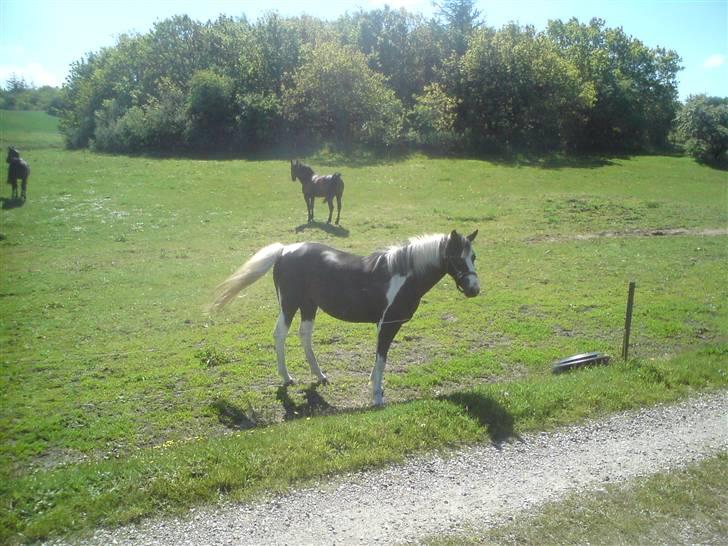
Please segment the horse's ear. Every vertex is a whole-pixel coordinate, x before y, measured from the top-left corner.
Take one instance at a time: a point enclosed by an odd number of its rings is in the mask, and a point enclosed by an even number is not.
[[[478,233],[478,229],[475,230],[475,231],[466,237],[471,243],[476,237]]]
[[[460,236],[457,232],[456,230],[452,230],[452,231],[449,236],[447,243],[447,249],[450,250],[455,245],[459,243]]]

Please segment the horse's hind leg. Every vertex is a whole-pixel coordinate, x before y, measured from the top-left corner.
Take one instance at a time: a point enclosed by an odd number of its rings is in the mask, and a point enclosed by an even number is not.
[[[283,310],[281,310],[274,332],[275,345],[277,358],[277,364],[278,372],[281,376],[283,380],[283,385],[286,386],[293,384],[294,380],[289,374],[285,364],[285,340],[289,331],[293,316],[287,317]]]
[[[316,309],[315,305],[301,307],[301,323],[299,329],[299,337],[312,374],[317,377],[319,383],[325,384],[329,383],[327,377],[322,373],[320,369],[312,347],[312,335]]]
[[[329,208],[329,214],[327,222],[329,224],[331,223],[333,211],[333,200],[334,199],[330,198],[326,200]],[[337,222],[338,224],[338,218],[337,220],[336,224]]]
[[[18,192],[17,181],[10,181],[11,187],[11,199],[15,200],[18,196]]]
[[[26,201],[27,183],[27,178],[22,179],[21,192],[21,197],[22,201]]]
[[[335,224],[338,225],[340,220],[340,216],[342,197],[342,193],[338,193],[336,194],[337,206],[337,215],[336,219]]]

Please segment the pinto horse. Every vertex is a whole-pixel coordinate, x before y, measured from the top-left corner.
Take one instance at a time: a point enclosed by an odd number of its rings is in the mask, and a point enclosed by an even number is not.
[[[474,267],[475,257],[472,246],[478,230],[465,237],[453,230],[449,235],[440,234],[412,238],[406,244],[375,252],[365,257],[350,254],[322,244],[307,242],[286,245],[274,243],[261,249],[218,287],[217,297],[210,307],[211,311],[219,310],[230,301],[243,289],[256,281],[272,268],[280,310],[274,334],[278,370],[285,386],[294,383],[285,365],[285,341],[295,314],[301,310],[301,321],[298,333],[312,374],[322,383],[329,382],[320,369],[312,348],[312,333],[317,308],[340,320],[376,324],[378,332],[375,363],[371,376],[373,405],[383,405],[382,379],[390,345],[401,326],[412,318],[423,296],[448,273],[453,278],[458,289],[467,297],[475,297],[480,291],[479,279]]]
[[[344,189],[344,184],[339,172],[331,175],[316,175],[312,168],[297,160],[291,160],[291,178],[293,182],[297,179],[301,182],[303,195],[308,211],[308,222],[311,223],[314,219],[314,201],[316,197],[323,197],[327,203],[329,208],[329,215],[327,223],[331,223],[333,208],[333,199],[336,198],[337,204],[337,215],[335,224],[339,225],[341,205],[341,201]]]
[[[30,173],[30,168],[27,162],[21,158],[19,152],[13,147],[9,147],[6,162],[9,164],[8,171],[7,183],[12,186],[12,199],[18,199],[18,189],[17,180],[21,179],[21,200],[25,202],[27,193],[27,180]]]

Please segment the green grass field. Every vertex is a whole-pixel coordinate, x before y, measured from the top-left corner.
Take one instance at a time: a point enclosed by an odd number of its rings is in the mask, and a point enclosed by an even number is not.
[[[351,161],[322,156],[305,159],[319,172],[341,171],[345,184],[341,228],[305,224],[306,212],[298,181],[292,184],[286,160],[203,160],[113,156],[63,150],[54,119],[39,113],[1,112],[0,145],[17,145],[32,168],[27,204],[13,208],[6,184],[0,218],[0,324],[2,416],[0,423],[0,542],[31,540],[213,501],[222,495],[240,498],[325,474],[386,463],[416,452],[487,439],[505,439],[516,431],[548,427],[609,411],[676,398],[696,389],[725,388],[728,353],[728,181],[724,173],[679,157],[590,158],[527,163],[428,158],[418,155],[390,161]],[[314,334],[314,348],[331,385],[314,387],[293,326],[287,345],[288,365],[298,384],[286,390],[279,388],[272,335],[278,307],[270,275],[254,285],[221,314],[208,318],[202,311],[218,283],[267,243],[315,240],[363,254],[418,234],[453,230],[480,230],[476,245],[482,294],[466,301],[447,278],[427,295],[414,319],[402,328],[390,352],[385,381],[387,408],[371,411],[368,379],[374,359],[375,327],[338,322],[320,313]],[[577,352],[604,351],[619,360],[627,282],[637,281],[630,362],[553,378],[551,362]],[[648,232],[684,227],[686,234],[659,237]],[[326,205],[318,201],[316,218],[326,219]]]

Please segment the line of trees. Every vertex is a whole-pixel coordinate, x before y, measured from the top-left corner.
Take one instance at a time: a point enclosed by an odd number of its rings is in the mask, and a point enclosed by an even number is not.
[[[34,110],[45,111],[52,115],[58,115],[62,104],[60,96],[61,92],[59,88],[47,85],[36,87],[29,83],[21,76],[12,74],[6,82],[5,86],[0,88],[0,110]]]
[[[447,148],[487,152],[566,150],[574,151],[646,149],[665,145],[678,109],[676,76],[681,62],[676,52],[649,46],[596,18],[585,24],[575,20],[550,22],[544,32],[513,23],[496,30],[484,24],[472,0],[448,0],[440,3],[438,16],[430,20],[402,9],[386,8],[352,13],[330,22],[306,16],[284,18],[273,12],[254,22],[224,17],[203,24],[181,15],[157,23],[147,34],[121,36],[115,46],[93,53],[73,65],[63,92],[61,127],[68,145],[116,152],[206,150],[248,151],[280,146],[301,147],[328,142],[343,146]]]

